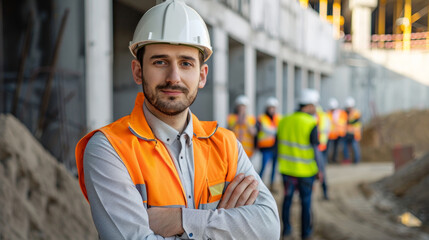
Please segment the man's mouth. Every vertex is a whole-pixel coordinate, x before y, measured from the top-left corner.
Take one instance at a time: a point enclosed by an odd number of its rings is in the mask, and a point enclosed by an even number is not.
[[[184,92],[180,90],[166,89],[161,89],[161,93],[162,92],[167,95],[174,96],[179,95],[183,93]]]

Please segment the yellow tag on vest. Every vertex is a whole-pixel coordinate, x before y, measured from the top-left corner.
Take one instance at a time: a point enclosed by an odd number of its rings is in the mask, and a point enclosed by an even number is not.
[[[221,194],[222,194],[225,184],[225,182],[224,182],[217,184],[209,187],[210,192],[211,196],[215,196]]]

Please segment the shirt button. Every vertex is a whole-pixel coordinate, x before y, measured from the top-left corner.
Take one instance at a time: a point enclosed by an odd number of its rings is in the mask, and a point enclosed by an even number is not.
[[[188,198],[191,199],[191,195],[189,195]]]
[[[168,138],[165,140],[169,141],[171,139]]]
[[[183,159],[183,156],[180,156],[181,159]]]
[[[193,237],[193,233],[191,233],[190,232],[189,237]]]

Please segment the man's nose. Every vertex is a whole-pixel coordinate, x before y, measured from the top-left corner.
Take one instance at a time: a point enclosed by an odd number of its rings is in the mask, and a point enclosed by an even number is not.
[[[168,75],[166,81],[171,83],[172,84],[177,84],[181,80],[179,72],[179,66],[178,68],[177,64],[172,64]]]

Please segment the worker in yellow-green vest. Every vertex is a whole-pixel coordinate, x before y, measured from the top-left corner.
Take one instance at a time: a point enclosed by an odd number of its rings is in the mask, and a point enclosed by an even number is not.
[[[255,126],[256,122],[255,117],[247,113],[248,99],[245,95],[241,95],[236,98],[235,103],[234,113],[230,114],[227,119],[227,128],[232,131],[233,131],[238,140],[242,145],[246,153],[249,158],[253,155],[254,149],[254,138],[256,134],[256,130]]]
[[[318,149],[319,142],[318,138],[317,121],[315,116],[316,112],[316,106],[319,99],[319,95],[317,91],[313,89],[303,89],[299,101],[299,109],[294,113],[281,119],[278,129],[278,152],[279,170],[282,175],[285,193],[282,212],[283,230],[283,238],[289,238],[292,232],[292,226],[290,222],[290,209],[295,189],[299,190],[299,195],[301,199],[302,214],[301,215],[301,235],[302,239],[306,239],[311,238],[312,232],[311,202],[313,183],[317,174],[320,181],[323,177],[322,172],[318,170],[320,165],[323,164],[320,160],[320,153]]]
[[[263,174],[267,164],[271,159],[272,163],[272,168],[270,182],[270,190],[274,192],[273,185],[276,171],[277,155],[277,128],[280,118],[279,114],[276,113],[276,109],[278,105],[278,100],[273,97],[269,97],[265,103],[265,112],[259,116],[256,126],[258,134],[257,135],[257,145],[262,155],[261,167],[259,175],[263,178]]]

